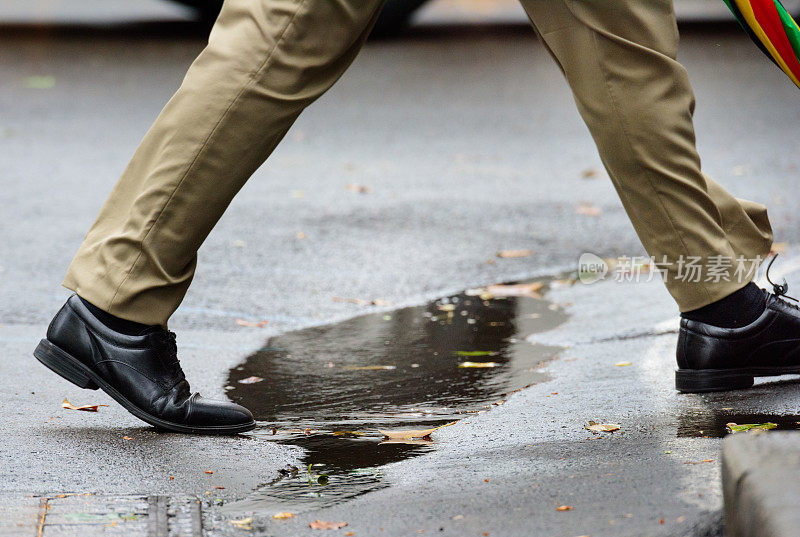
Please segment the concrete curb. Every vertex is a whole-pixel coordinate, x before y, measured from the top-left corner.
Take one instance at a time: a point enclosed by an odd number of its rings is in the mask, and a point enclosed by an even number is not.
[[[724,514],[725,534],[729,537],[779,537],[800,536],[800,432],[771,432],[757,435],[741,433],[727,437],[723,442],[722,479],[725,510]]]

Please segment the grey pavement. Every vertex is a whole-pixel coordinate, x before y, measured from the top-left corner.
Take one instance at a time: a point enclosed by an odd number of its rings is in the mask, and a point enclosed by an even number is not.
[[[256,173],[203,247],[196,282],[174,320],[189,377],[202,392],[222,397],[224,374],[274,333],[350,317],[373,309],[332,300],[336,296],[410,304],[465,288],[571,269],[584,250],[610,257],[642,253],[558,70],[525,27],[466,25],[451,29],[427,23],[398,40],[371,42],[342,81],[302,116],[270,161]],[[0,34],[0,211],[0,349],[0,405],[7,420],[0,436],[0,495],[12,508],[12,524],[29,523],[34,495],[76,492],[103,495],[197,495],[205,500],[211,533],[240,532],[213,509],[216,500],[244,500],[296,456],[292,450],[252,436],[225,439],[156,434],[113,405],[93,414],[62,411],[64,396],[77,404],[111,403],[103,393],[80,391],[41,368],[29,355],[66,293],[57,287],[73,253],[137,143],[203,45],[203,30],[185,22],[182,13],[144,24],[139,9],[135,23],[109,26],[105,16],[96,25],[37,27],[16,24]],[[553,290],[548,298],[569,305],[572,320],[542,338],[569,347],[549,368],[554,380],[515,395],[504,405],[439,432],[436,452],[387,467],[390,487],[328,510],[285,521],[257,520],[264,534],[303,534],[310,517],[348,521],[356,535],[446,532],[457,535],[700,535],[720,530],[719,439],[696,433],[693,424],[711,421],[722,407],[749,413],[784,415],[795,412],[795,383],[768,385],[735,394],[680,396],[672,390],[674,306],[659,284],[602,284]],[[778,242],[800,243],[795,191],[798,108],[796,90],[734,27],[686,26],[681,57],[689,69],[698,98],[697,133],[706,171],[738,195],[768,204]],[[620,422],[623,431],[594,440],[581,426],[592,418]],[[791,245],[783,264],[795,289],[800,284],[795,265],[798,253]],[[496,259],[497,250],[531,248],[534,254],[522,259]],[[602,210],[599,218],[578,214],[574,208],[586,201]],[[266,329],[240,328],[235,319],[270,320]],[[232,502],[226,512],[247,515],[247,503]],[[368,186],[367,195],[348,191],[348,183]],[[118,13],[124,2],[103,2]],[[621,359],[634,365],[613,367]]]

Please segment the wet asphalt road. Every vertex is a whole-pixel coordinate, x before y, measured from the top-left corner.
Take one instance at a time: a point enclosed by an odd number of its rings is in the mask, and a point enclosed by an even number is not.
[[[376,308],[332,300],[334,296],[411,304],[469,287],[570,269],[582,251],[609,256],[642,253],[559,74],[526,27],[511,26],[419,27],[401,39],[370,43],[343,80],[303,116],[267,165],[247,185],[201,251],[198,278],[173,323],[183,344],[185,368],[196,389],[221,396],[227,373],[272,334],[350,317]],[[30,514],[29,493],[67,492],[199,494],[209,501],[246,497],[295,457],[291,450],[262,439],[200,439],[154,433],[113,405],[94,415],[63,412],[58,405],[65,395],[77,404],[109,402],[103,394],[84,392],[52,377],[28,355],[66,293],[57,287],[72,254],[137,143],[203,44],[204,31],[167,6],[157,21],[116,24],[127,15],[123,5],[109,2],[99,24],[34,27],[21,23],[0,28],[0,249],[0,349],[0,402],[7,420],[0,441],[0,501],[11,513],[0,528],[30,534],[29,527],[15,525]],[[324,512],[287,521],[263,521],[264,534],[300,534],[310,518],[347,520],[356,535],[406,535],[421,530],[459,535],[613,535],[702,534],[695,527],[715,527],[720,504],[717,463],[685,464],[717,458],[718,441],[680,433],[730,407],[743,414],[796,413],[793,384],[713,397],[678,396],[671,390],[674,335],[661,323],[675,316],[669,298],[658,285],[603,285],[556,290],[547,297],[567,305],[573,319],[547,335],[547,343],[571,346],[548,370],[555,379],[516,395],[505,405],[441,431],[437,451],[385,469],[393,486]],[[768,203],[779,242],[800,243],[796,199],[798,105],[796,91],[735,29],[685,27],[682,57],[692,76],[698,99],[697,132],[706,171],[740,196]],[[590,441],[581,425],[594,417],[622,423],[625,434]],[[496,251],[529,247],[534,253],[523,259],[496,259]],[[591,201],[603,211],[599,218],[577,214],[576,204]],[[271,321],[266,328],[239,328],[236,318]],[[346,190],[348,182],[369,186],[368,195]],[[612,367],[621,358],[635,362],[629,369]],[[554,511],[561,503],[575,506],[571,512]],[[226,521],[215,532],[234,531]],[[784,266],[793,267],[793,248]]]

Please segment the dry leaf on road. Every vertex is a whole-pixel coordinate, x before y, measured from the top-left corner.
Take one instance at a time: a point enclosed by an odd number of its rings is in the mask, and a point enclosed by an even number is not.
[[[497,253],[497,257],[502,258],[516,258],[527,257],[532,254],[532,250],[526,249],[520,249],[516,250],[502,250]]]
[[[333,522],[323,521],[318,519],[314,522],[309,523],[309,527],[312,529],[321,530],[332,530],[341,529],[349,524],[346,522]]]
[[[236,323],[240,326],[247,327],[263,327],[267,325],[269,321],[265,320],[261,321],[249,321],[241,319],[236,319]]]
[[[371,192],[371,188],[367,186],[356,183],[348,183],[345,185],[345,189],[350,192],[362,194],[367,194]]]
[[[613,432],[618,430],[622,427],[620,425],[611,423],[597,423],[593,421],[589,421],[587,425],[584,426],[584,428],[593,432]]]
[[[632,365],[632,362],[628,361],[623,361],[613,364],[617,367],[623,367]]]
[[[493,297],[497,298],[510,297],[522,297],[541,298],[541,291],[545,285],[541,282],[530,282],[532,283],[512,284],[503,284],[491,285],[486,288],[486,292]]]
[[[261,382],[264,380],[262,377],[255,376],[251,376],[244,379],[239,380],[238,383],[245,384],[252,384],[256,383]]]
[[[573,510],[573,507],[568,505],[561,505],[556,508],[556,510],[560,512]]]
[[[421,430],[391,431],[379,430],[379,432],[389,439],[406,440],[417,438],[425,438],[430,436],[435,431],[444,427],[451,425],[456,422],[452,422],[441,426],[429,429]]]
[[[602,213],[601,209],[594,205],[590,203],[581,203],[575,207],[575,212],[582,215],[595,217],[600,215]]]
[[[65,398],[61,405],[65,409],[92,412],[97,412],[99,407],[104,406],[109,406],[104,404],[76,406],[69,402],[67,398]]]
[[[288,512],[280,512],[273,515],[272,518],[277,519],[286,519],[295,517],[294,513]]]

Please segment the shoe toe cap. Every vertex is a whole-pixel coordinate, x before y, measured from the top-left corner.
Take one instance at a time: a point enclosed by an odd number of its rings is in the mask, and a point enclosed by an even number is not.
[[[189,418],[191,425],[206,427],[240,427],[244,430],[248,430],[255,427],[255,422],[252,413],[246,408],[233,402],[216,400],[203,398],[199,394],[192,398],[192,406]]]

